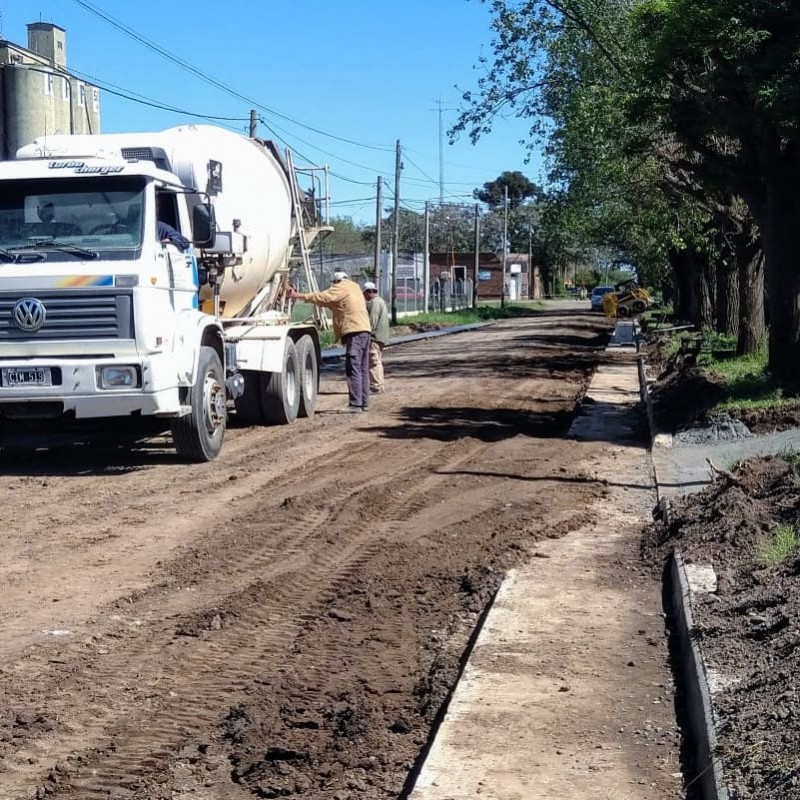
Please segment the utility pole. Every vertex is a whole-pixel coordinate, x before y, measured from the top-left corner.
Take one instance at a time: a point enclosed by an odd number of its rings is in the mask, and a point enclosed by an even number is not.
[[[402,167],[401,154],[401,144],[399,138],[396,143],[396,157],[395,180],[392,255],[391,290],[391,320],[393,325],[397,325],[397,305],[396,301],[397,269],[399,257],[399,210],[400,188],[400,176]]]
[[[533,284],[533,278],[534,276],[532,260],[532,249],[533,230],[532,225],[529,225],[529,238],[528,261],[528,299],[530,300],[535,299],[535,288]]]
[[[381,236],[382,220],[382,177],[378,176],[377,180],[376,201],[375,253],[374,254],[374,266],[375,282],[378,287],[379,294],[381,291],[381,258],[382,240]]]
[[[423,310],[426,314],[429,310],[430,286],[430,204],[427,200],[425,203],[424,222],[424,250],[423,273],[423,290],[424,294],[423,305]]]
[[[257,113],[255,109],[250,109],[249,130],[249,138],[257,138],[257,121],[258,123]]]
[[[473,287],[472,308],[476,309],[478,305],[478,292],[480,261],[480,209],[479,204],[475,203],[475,210],[474,235],[475,253]]]
[[[501,308],[505,307],[506,272],[508,244],[508,185],[504,186],[504,218],[503,241],[502,268]]]
[[[453,111],[458,109],[445,107],[441,97],[436,103],[438,108],[429,110],[438,110],[439,140],[439,202],[440,206],[444,204],[444,136],[445,132],[443,118],[443,111]]]
[[[439,202],[441,207],[444,202],[444,143],[443,120],[443,105],[440,97],[438,101],[439,123]]]

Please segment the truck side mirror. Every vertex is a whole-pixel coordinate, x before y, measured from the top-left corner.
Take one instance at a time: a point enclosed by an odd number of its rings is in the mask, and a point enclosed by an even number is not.
[[[214,210],[210,204],[198,204],[193,207],[192,217],[193,239],[193,243],[201,248],[207,247],[211,247],[214,243],[216,236],[216,224]]]

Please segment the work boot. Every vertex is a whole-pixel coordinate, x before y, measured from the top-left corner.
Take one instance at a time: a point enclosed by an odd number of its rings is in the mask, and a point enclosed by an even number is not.
[[[339,408],[339,413],[362,413],[362,407],[348,404],[348,405],[340,409]]]

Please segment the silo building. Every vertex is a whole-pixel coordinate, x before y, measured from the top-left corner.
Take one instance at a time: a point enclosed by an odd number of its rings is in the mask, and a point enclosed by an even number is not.
[[[66,30],[52,23],[36,22],[28,25],[28,48],[0,38],[0,159],[13,158],[18,148],[38,137],[57,134],[96,134],[100,132],[100,96],[98,88],[69,74],[67,70]]]

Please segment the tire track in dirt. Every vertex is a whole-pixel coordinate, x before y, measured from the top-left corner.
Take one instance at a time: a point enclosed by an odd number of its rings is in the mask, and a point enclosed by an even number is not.
[[[109,515],[99,528],[97,523],[82,524],[72,537],[52,537],[52,531],[58,524],[48,525],[46,507],[26,525],[16,529],[15,538],[31,541],[25,561],[19,561],[15,569],[25,574],[26,582],[43,586],[58,599],[58,607],[46,602],[31,604],[31,595],[22,585],[17,592],[7,573],[0,620],[4,627],[4,658],[11,656],[30,641],[31,633],[47,628],[74,629],[94,611],[98,602],[108,603],[121,596],[129,596],[149,587],[149,575],[156,566],[152,544],[158,544],[158,556],[167,556],[187,539],[198,538],[206,523],[233,523],[231,509],[242,515],[263,505],[264,494],[284,489],[297,479],[296,475],[319,470],[321,486],[326,482],[330,453],[294,454],[290,449],[275,465],[253,471],[234,480],[220,480],[218,473],[188,490],[172,484],[172,510],[160,514],[157,529],[146,516],[135,524],[125,524],[124,517],[132,512],[129,504],[119,516]],[[95,565],[95,581],[106,587],[105,594],[99,597],[95,586],[84,598],[75,594],[71,587],[71,576],[93,561]],[[76,493],[71,489],[56,495],[56,502],[74,508]],[[332,437],[334,443],[350,434],[347,426]],[[370,446],[366,441],[355,450],[368,450]],[[197,496],[204,498],[198,507]],[[122,529],[125,534],[109,532]],[[14,526],[13,518],[6,523]]]
[[[78,731],[60,741],[60,749],[67,753],[93,745],[99,751],[108,754],[96,765],[82,767],[81,772],[91,771],[88,783],[78,778],[66,795],[84,798],[107,797],[115,786],[133,787],[142,773],[153,769],[160,757],[168,757],[185,737],[194,737],[215,724],[232,702],[231,687],[250,685],[258,676],[265,658],[276,655],[298,633],[297,620],[286,619],[286,609],[301,610],[313,617],[330,602],[385,542],[386,535],[398,536],[397,523],[415,514],[406,504],[408,491],[414,491],[414,478],[409,478],[405,489],[394,484],[390,501],[377,513],[364,514],[366,508],[402,472],[412,464],[436,461],[451,469],[485,449],[487,445],[458,443],[441,449],[461,451],[457,458],[441,459],[438,453],[398,461],[393,475],[373,477],[333,497],[327,510],[316,510],[295,526],[300,532],[295,542],[285,550],[279,545],[285,556],[291,560],[315,533],[332,525],[353,524],[350,515],[341,521],[341,508],[357,495],[367,492],[366,502],[361,502],[358,516],[362,524],[350,541],[333,543],[306,557],[299,580],[269,585],[269,598],[257,596],[247,608],[248,618],[245,626],[236,621],[232,637],[219,636],[219,641],[201,642],[195,648],[183,648],[177,674],[164,674],[164,685],[176,686],[182,673],[193,675],[192,693],[203,702],[179,697],[165,701],[159,709],[148,709],[147,724],[137,733],[137,720],[121,725],[109,725],[127,710],[108,705],[91,730]],[[129,672],[140,672],[156,657],[164,643],[149,630],[143,653],[125,652]],[[276,555],[277,548],[272,544],[259,556],[258,563],[243,564],[236,556],[229,561],[233,572],[248,572]],[[104,685],[119,679],[119,665],[97,673],[94,682]],[[329,668],[351,653],[329,653]],[[16,752],[15,763],[26,762],[33,756],[24,750]],[[429,476],[423,483],[434,484],[448,480],[446,476]],[[24,769],[19,775],[22,785],[30,785],[30,774]],[[260,655],[253,659],[252,640],[258,639]],[[260,595],[261,586],[253,585],[244,590],[245,596],[254,590]],[[170,640],[174,634],[174,628],[161,631]],[[393,511],[399,507],[401,519],[396,520]],[[415,505],[421,510],[426,505],[422,499]],[[113,742],[113,753],[106,749]]]

